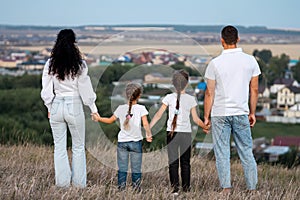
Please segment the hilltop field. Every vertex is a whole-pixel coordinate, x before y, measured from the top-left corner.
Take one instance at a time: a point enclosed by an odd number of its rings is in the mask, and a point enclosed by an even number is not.
[[[139,194],[134,192],[129,188],[123,192],[119,192],[117,188],[116,171],[103,165],[87,152],[87,167],[88,185],[85,189],[81,189],[73,187],[63,189],[59,189],[54,186],[53,151],[53,147],[47,147],[30,145],[12,146],[2,146],[0,148],[0,199],[103,199],[173,199],[170,192],[167,167],[157,171],[143,174],[142,186],[142,190]],[[259,179],[258,189],[260,193],[249,193],[245,190],[245,186],[242,169],[239,161],[232,161],[232,179],[234,190],[230,197],[223,197],[219,195],[220,190],[214,162],[203,158],[193,157],[191,162],[192,168],[192,177],[191,181],[192,189],[190,193],[181,193],[177,199],[203,199],[208,200],[221,199],[246,200],[244,199],[296,200],[300,199],[300,168],[287,169],[280,166],[258,165]]]

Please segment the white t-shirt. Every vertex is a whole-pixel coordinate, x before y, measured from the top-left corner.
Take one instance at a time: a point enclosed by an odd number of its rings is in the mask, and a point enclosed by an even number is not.
[[[240,115],[249,114],[249,108],[248,104],[249,96],[249,86],[251,78],[257,76],[261,73],[258,63],[254,57],[243,52],[241,48],[235,48],[231,49],[223,50],[222,54],[212,60],[209,64],[206,70],[205,75],[205,79],[215,80],[216,83],[215,88],[215,95],[213,104],[212,109],[211,116],[225,116]]]
[[[197,106],[197,101],[196,103],[195,97],[192,96],[184,93],[185,94],[181,94],[180,98],[179,107],[179,113],[177,117],[177,121],[176,125],[175,132],[191,132],[190,112],[191,108]],[[166,95],[162,101],[162,103],[168,106],[169,112],[169,114],[167,124],[167,131],[171,131],[172,129],[172,122],[175,114],[177,97],[177,93],[174,93]]]
[[[146,110],[145,106],[137,104],[132,105],[132,109],[131,110],[132,117],[129,121],[130,130],[124,130],[124,125],[123,127],[124,121],[125,121],[129,106],[128,104],[124,104],[124,105],[117,106],[119,107],[115,110],[114,114],[120,121],[120,131],[118,135],[118,142],[122,142],[137,141],[144,139],[143,138],[141,130],[141,120],[142,116],[148,115],[148,111]]]

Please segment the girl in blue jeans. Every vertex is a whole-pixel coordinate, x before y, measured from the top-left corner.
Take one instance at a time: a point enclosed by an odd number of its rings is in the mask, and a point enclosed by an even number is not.
[[[152,142],[152,136],[147,118],[148,112],[145,107],[145,106],[137,104],[137,102],[140,97],[142,93],[142,88],[140,84],[134,83],[129,83],[126,87],[126,95],[129,103],[122,105],[118,106],[118,107],[110,118],[106,118],[102,117],[98,114],[94,114],[92,117],[94,121],[96,121],[110,124],[114,122],[118,119],[120,120],[120,130],[118,136],[117,160],[118,166],[118,188],[121,190],[125,189],[127,176],[129,158],[131,163],[132,183],[134,189],[139,190],[140,188],[141,176],[142,154],[142,140],[143,138],[141,128],[141,120],[146,131],[146,139],[148,142]]]

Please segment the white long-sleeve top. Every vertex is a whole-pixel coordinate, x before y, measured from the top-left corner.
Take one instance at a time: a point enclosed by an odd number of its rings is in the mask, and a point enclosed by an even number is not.
[[[46,63],[44,67],[42,78],[42,83],[41,98],[43,99],[44,103],[50,113],[52,102],[55,96],[59,97],[72,96],[80,96],[82,100],[84,105],[89,106],[92,113],[98,112],[96,105],[95,106],[96,95],[93,89],[90,78],[88,75],[88,68],[86,62],[82,60],[82,70],[80,74],[73,79],[70,77],[66,77],[64,81],[60,80],[54,75],[49,74],[49,70],[50,58]]]

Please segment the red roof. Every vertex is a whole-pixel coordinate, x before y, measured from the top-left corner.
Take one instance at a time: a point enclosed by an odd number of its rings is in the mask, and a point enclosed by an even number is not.
[[[300,137],[292,136],[286,137],[288,136],[277,136],[274,138],[273,145],[280,146],[296,146],[300,147]]]

